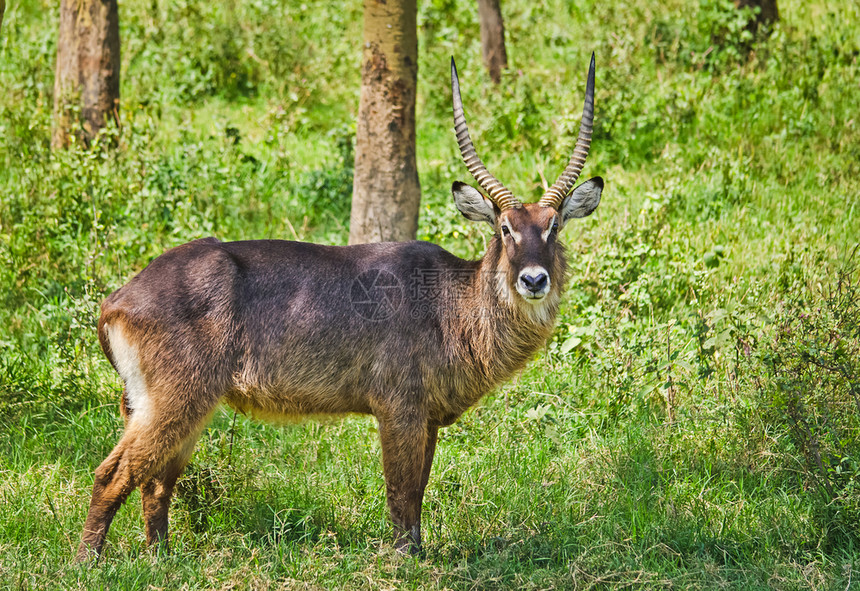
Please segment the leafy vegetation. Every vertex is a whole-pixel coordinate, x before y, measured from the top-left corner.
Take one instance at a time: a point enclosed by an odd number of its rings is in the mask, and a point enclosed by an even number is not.
[[[274,428],[220,411],[204,434],[173,504],[173,555],[157,557],[145,548],[137,494],[117,516],[102,565],[91,569],[71,565],[95,470],[123,428],[117,411],[118,379],[99,350],[94,328],[100,300],[167,248],[207,234],[229,239],[274,237],[344,244],[348,229],[353,123],[358,101],[361,25],[361,3],[155,1],[122,4],[123,74],[121,125],[92,150],[49,151],[57,7],[46,0],[26,0],[7,7],[0,46],[0,392],[0,583],[7,588],[523,588],[848,589],[860,579],[860,253],[860,91],[860,9],[855,2],[780,1],[781,24],[755,38],[729,0],[611,3],[513,0],[504,4],[511,67],[495,89],[481,68],[476,4],[465,0],[432,0],[420,5],[419,165],[423,195],[420,235],[466,257],[481,254],[487,230],[460,218],[450,201],[450,182],[467,179],[451,133],[447,60],[457,56],[473,138],[491,170],[522,198],[535,198],[563,167],[576,137],[588,55],[597,54],[597,128],[585,174],[606,177],[604,200],[597,214],[566,231],[573,271],[554,338],[524,373],[443,432],[425,502],[426,553],[412,560],[392,554],[374,421],[364,417]]]

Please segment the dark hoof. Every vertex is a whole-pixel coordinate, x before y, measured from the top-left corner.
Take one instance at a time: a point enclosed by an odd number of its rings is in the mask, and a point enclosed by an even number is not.
[[[419,527],[414,527],[411,532],[402,534],[395,541],[395,549],[398,554],[415,556],[421,552],[421,539]]]

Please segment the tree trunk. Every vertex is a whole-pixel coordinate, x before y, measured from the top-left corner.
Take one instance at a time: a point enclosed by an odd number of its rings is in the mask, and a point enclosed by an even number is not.
[[[364,42],[361,91],[356,136],[355,166],[349,242],[353,244],[378,241],[400,241],[416,238],[420,198],[420,187],[417,171],[415,147],[415,108],[417,77],[417,0],[364,0]]]
[[[735,4],[738,9],[749,7],[754,8],[758,7],[759,11],[753,20],[749,24],[749,29],[755,32],[762,26],[769,26],[779,20],[779,16],[777,4],[777,0],[735,0]]]
[[[3,17],[5,10],[5,0],[0,0],[0,32],[2,32],[2,25]]]
[[[60,0],[60,21],[54,91],[54,127],[51,147],[58,148],[68,146],[70,134],[74,135],[87,146],[109,120],[116,120],[119,106],[120,62],[120,44],[117,0]]]
[[[507,59],[504,35],[504,26],[500,8],[499,0],[478,0],[478,4],[480,25],[483,60],[493,82],[497,84],[501,81],[501,70],[507,67]]]

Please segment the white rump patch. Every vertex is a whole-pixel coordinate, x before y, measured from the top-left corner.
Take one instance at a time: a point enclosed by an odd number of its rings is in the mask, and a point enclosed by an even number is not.
[[[147,389],[145,378],[141,370],[137,348],[127,339],[121,327],[105,324],[105,329],[115,365],[125,384],[127,399],[127,406],[130,412],[130,423],[136,423],[142,421],[148,423],[152,415],[151,399]]]

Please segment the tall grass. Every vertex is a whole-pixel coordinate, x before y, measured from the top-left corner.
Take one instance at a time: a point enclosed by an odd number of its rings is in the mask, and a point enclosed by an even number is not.
[[[49,151],[57,11],[53,3],[29,0],[6,7],[0,50],[0,360],[0,585],[10,588],[524,588],[845,589],[858,585],[860,454],[860,274],[857,247],[860,236],[860,8],[853,2],[780,2],[781,22],[764,36],[752,37],[730,0],[610,3],[513,0],[503,5],[511,66],[495,88],[481,68],[476,4],[462,0],[434,0],[421,4],[418,154],[423,197],[419,234],[462,256],[480,256],[487,231],[462,219],[451,204],[450,183],[466,176],[451,133],[447,59],[457,56],[473,139],[491,170],[522,198],[536,198],[562,169],[576,137],[588,55],[597,52],[597,127],[585,175],[603,175],[608,184],[598,213],[566,232],[573,270],[554,337],[527,369],[442,434],[424,506],[425,554],[403,559],[391,552],[375,423],[364,417],[275,427],[219,411],[180,482],[171,515],[172,555],[159,556],[146,549],[136,493],[116,517],[101,566],[86,569],[69,563],[85,515],[93,472],[122,432],[116,404],[121,385],[98,347],[94,327],[100,301],[165,249],[200,236],[347,241],[352,149],[360,77],[361,3],[161,2],[122,4],[123,75],[121,125],[107,132],[116,149]]]

